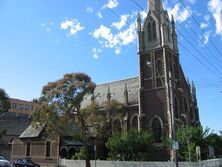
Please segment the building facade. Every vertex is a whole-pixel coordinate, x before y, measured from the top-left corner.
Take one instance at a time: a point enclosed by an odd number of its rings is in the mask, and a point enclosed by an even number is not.
[[[31,116],[35,107],[39,104],[34,101],[35,102],[21,100],[19,99],[9,98],[10,104],[11,102],[11,107],[8,112],[3,114],[4,115],[0,115],[0,134],[4,133],[0,139],[0,155],[4,156],[6,159],[11,160],[12,142],[14,140],[18,138],[22,133],[31,123]]]
[[[189,83],[185,76],[182,68],[180,64],[180,59],[175,22],[173,17],[169,18],[167,11],[163,9],[163,6],[161,0],[148,0],[149,9],[143,24],[139,14],[137,20],[138,46],[138,50],[137,54],[139,63],[139,73],[137,77],[130,78],[97,85],[92,95],[87,95],[83,100],[81,104],[83,108],[89,105],[94,100],[101,104],[108,101],[115,100],[125,105],[127,109],[124,118],[115,118],[115,111],[113,111],[113,116],[111,120],[112,127],[126,131],[133,128],[135,129],[148,131],[152,133],[157,146],[162,144],[162,137],[173,137],[174,129],[181,124],[187,124],[195,126],[200,125],[196,94],[196,89],[194,83]],[[47,152],[47,141],[43,140],[37,136],[33,138],[32,136],[24,137],[14,141],[15,146],[13,154],[15,158],[22,156],[27,155],[27,147],[32,139],[33,144],[31,152],[32,157],[38,154],[35,151],[39,149],[36,145],[42,145],[42,151]],[[153,154],[150,160],[169,160],[170,154],[165,150],[161,150]],[[60,148],[64,155],[64,156],[68,154],[68,148],[65,144]],[[23,153],[21,154],[15,150],[21,146]],[[41,155],[41,159],[47,159],[46,153]],[[25,106],[25,110],[29,108]],[[54,158],[59,154],[55,154]],[[54,142],[58,144],[57,140]]]
[[[137,20],[138,48],[139,74],[140,76],[107,83],[96,86],[93,95],[86,97],[82,103],[82,107],[89,105],[90,101],[95,100],[100,104],[106,101],[114,99],[127,106],[127,113],[123,120],[120,120],[113,118],[112,125],[118,127],[125,131],[132,128],[135,128],[139,130],[146,130],[153,133],[155,141],[157,145],[162,143],[162,137],[173,137],[174,128],[176,129],[181,124],[200,125],[199,114],[196,97],[196,89],[194,83],[190,84],[186,78],[180,64],[180,60],[175,22],[172,15],[170,20],[167,11],[163,9],[162,0],[148,0],[148,6],[149,10],[143,24],[139,13]],[[165,156],[167,161],[169,157]],[[157,160],[158,156],[153,159]]]
[[[34,110],[34,108],[38,106],[38,104],[36,100],[30,101],[21,100],[19,99],[9,98],[9,102],[10,100],[11,107],[8,112],[14,113],[17,115],[15,116],[22,117],[31,117],[32,113]]]

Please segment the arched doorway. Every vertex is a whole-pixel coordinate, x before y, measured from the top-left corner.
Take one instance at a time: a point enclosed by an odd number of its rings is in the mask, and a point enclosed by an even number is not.
[[[63,158],[67,158],[67,151],[64,147],[60,152],[60,157]]]

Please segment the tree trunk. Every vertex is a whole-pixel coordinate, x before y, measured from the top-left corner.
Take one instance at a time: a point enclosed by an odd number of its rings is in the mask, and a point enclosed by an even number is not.
[[[84,127],[82,133],[83,131],[83,140],[86,153],[85,158],[86,167],[90,167],[91,166],[90,163],[89,150],[87,141],[86,130]]]
[[[85,146],[86,150],[86,155],[85,159],[86,167],[90,167],[91,166],[90,162],[89,151],[88,145]]]

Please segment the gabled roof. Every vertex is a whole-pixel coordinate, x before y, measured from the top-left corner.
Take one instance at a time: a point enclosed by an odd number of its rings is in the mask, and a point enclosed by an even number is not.
[[[43,130],[44,126],[45,125],[40,126],[40,125],[37,127],[35,127],[31,125],[18,137],[21,138],[35,138],[39,137],[39,136]]]
[[[98,85],[96,87],[94,91],[94,99],[100,104],[107,101],[107,95],[110,90],[111,99],[114,99],[121,103],[124,103],[126,98],[125,91],[127,89],[128,100],[128,104],[131,105],[138,104],[138,99],[139,83],[139,79],[138,77],[134,77],[132,78],[121,80],[111,82]],[[92,94],[85,96],[82,103],[81,102],[81,107],[84,108],[90,104],[92,99]]]
[[[26,118],[19,117],[8,115],[9,113],[8,111],[8,113],[2,116],[0,116],[0,133],[1,133],[6,130],[6,135],[17,136],[18,136],[30,125],[31,121],[30,119]]]

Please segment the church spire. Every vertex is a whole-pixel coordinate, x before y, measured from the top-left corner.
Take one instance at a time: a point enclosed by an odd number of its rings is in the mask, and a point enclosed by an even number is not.
[[[173,44],[173,48],[176,53],[178,53],[178,43],[176,31],[175,23],[173,15],[171,15],[171,20],[172,34]]]
[[[128,105],[128,90],[126,82],[125,84],[124,93],[125,101],[125,105]]]
[[[110,88],[108,85],[107,94],[107,100],[110,101],[111,97]]]
[[[140,13],[138,11],[137,22],[137,31],[140,32],[141,30],[141,20]]]
[[[156,14],[160,14],[160,13],[163,9],[162,0],[148,0],[149,8],[149,10],[158,13]]]

